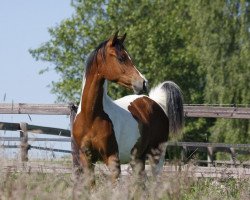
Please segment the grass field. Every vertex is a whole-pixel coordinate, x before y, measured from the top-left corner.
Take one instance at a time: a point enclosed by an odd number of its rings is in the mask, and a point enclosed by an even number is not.
[[[82,177],[78,179],[74,178],[71,174],[53,173],[34,172],[30,173],[21,173],[14,170],[9,171],[0,167],[0,170],[0,200],[15,199],[28,199],[43,200],[72,199],[78,199],[109,200],[146,199],[182,199],[186,200],[201,199],[237,199],[246,200],[250,199],[250,179],[233,179],[229,177],[224,177],[223,179],[205,178],[199,178],[189,177],[184,173],[169,174],[155,178],[149,177],[143,179],[137,179],[132,176],[122,176],[118,182],[113,185],[105,174],[98,174],[96,177],[96,186],[90,189],[86,184],[86,178]],[[55,161],[57,164],[68,165],[69,161]],[[7,160],[0,160],[2,164]]]

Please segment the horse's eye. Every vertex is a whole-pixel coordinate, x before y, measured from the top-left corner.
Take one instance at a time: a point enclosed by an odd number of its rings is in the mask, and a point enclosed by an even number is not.
[[[127,59],[127,56],[125,55],[119,55],[117,58],[120,63],[125,63]]]

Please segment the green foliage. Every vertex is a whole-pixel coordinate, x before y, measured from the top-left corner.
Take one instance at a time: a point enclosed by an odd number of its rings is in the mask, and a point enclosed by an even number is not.
[[[194,37],[191,45],[197,49],[196,54],[198,55],[200,65],[199,70],[204,72],[206,83],[204,93],[204,102],[211,104],[231,104],[235,105],[240,104],[249,104],[250,100],[250,95],[249,91],[250,85],[250,61],[249,57],[250,53],[250,28],[249,30],[250,24],[249,1],[233,1],[196,1],[192,5],[191,13],[196,22],[194,29],[198,37]],[[213,133],[212,137],[212,141],[232,143],[249,143],[250,139],[250,120],[235,120],[221,119],[216,121],[214,126],[209,130]]]
[[[47,61],[53,63],[55,71],[60,74],[61,78],[59,82],[52,84],[52,92],[59,95],[58,101],[79,101],[81,83],[84,63],[89,53],[102,41],[108,38],[117,30],[128,33],[128,38],[126,42],[126,46],[134,61],[139,69],[148,79],[152,86],[165,80],[174,80],[184,91],[186,102],[190,102],[195,101],[199,104],[201,94],[196,94],[192,91],[200,91],[198,74],[196,73],[198,65],[193,55],[187,48],[186,42],[189,36],[189,31],[188,26],[185,22],[185,14],[182,13],[182,8],[186,6],[184,3],[180,3],[180,8],[175,9],[175,1],[166,2],[156,1],[120,1],[109,1],[105,4],[106,1],[73,1],[76,12],[71,19],[64,20],[57,27],[49,29],[51,39],[36,50],[30,50],[31,54],[38,60]],[[113,85],[110,92],[111,96],[116,97],[127,94],[120,87],[119,89]],[[70,90],[69,84],[73,86]],[[193,76],[193,78],[186,78]]]
[[[144,0],[137,1],[97,0],[93,1],[75,0],[71,4],[76,10],[72,17],[61,22],[58,26],[49,29],[51,39],[36,49],[29,51],[35,59],[53,63],[52,68],[45,67],[41,71],[55,70],[61,77],[59,81],[51,84],[52,92],[58,95],[58,101],[70,102],[78,102],[80,98],[82,77],[85,62],[88,55],[99,43],[108,38],[117,30],[128,35],[126,46],[139,70],[147,77],[151,86],[166,80],[172,80],[182,88],[184,95],[185,103],[200,104],[204,103],[213,104],[248,104],[250,100],[250,78],[249,73],[250,65],[249,58],[250,52],[249,13],[250,5],[248,1],[240,0],[223,1],[219,0],[209,1],[199,0],[195,1],[187,0],[152,1]],[[249,141],[250,136],[249,125],[249,120],[194,120],[188,119],[186,125],[184,139],[195,141],[207,141],[212,133],[212,141],[242,142]],[[129,94],[126,90],[114,84],[110,84],[109,93],[114,99]]]

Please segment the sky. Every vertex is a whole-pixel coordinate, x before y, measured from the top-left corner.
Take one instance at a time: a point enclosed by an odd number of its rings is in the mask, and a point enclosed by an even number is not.
[[[54,103],[56,100],[56,96],[50,93],[50,89],[48,86],[51,82],[59,79],[58,75],[53,71],[40,75],[38,71],[51,64],[37,61],[31,56],[28,50],[36,48],[50,39],[48,28],[56,26],[63,20],[70,17],[74,11],[70,4],[71,0],[41,0],[43,1],[27,0],[23,1],[19,0],[6,1],[2,0],[0,2],[0,103]],[[0,121],[9,122],[26,122],[30,124],[69,129],[69,118],[65,116],[42,116],[32,115],[31,119],[26,115],[6,115],[0,114]],[[7,135],[12,133],[0,131],[0,136]]]

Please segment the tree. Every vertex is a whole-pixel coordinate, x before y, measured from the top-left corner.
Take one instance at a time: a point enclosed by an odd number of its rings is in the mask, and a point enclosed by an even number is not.
[[[199,58],[200,65],[199,70],[204,71],[206,82],[204,97],[205,103],[214,104],[229,104],[234,105],[243,104],[245,105],[250,103],[250,95],[249,91],[250,85],[250,56],[249,58],[250,52],[250,24],[249,1],[236,1],[196,1],[192,5],[191,10],[191,14],[196,26],[194,30],[197,34],[195,38],[193,38],[192,43],[193,47],[197,49],[196,51]],[[211,128],[212,136],[212,141],[232,143],[250,143],[250,120],[235,120],[221,119],[216,121],[215,125]]]
[[[184,21],[186,16],[182,12],[181,8],[175,10],[175,1],[165,2],[155,1],[120,1],[109,1],[105,4],[106,0],[93,1],[73,1],[76,12],[71,19],[64,20],[61,24],[54,28],[49,29],[51,39],[36,49],[30,51],[33,56],[38,60],[51,62],[55,65],[54,70],[62,76],[60,81],[52,84],[52,92],[58,95],[58,101],[79,101],[82,73],[84,69],[84,62],[91,51],[102,41],[108,38],[117,30],[121,32],[127,32],[128,36],[126,46],[133,58],[140,71],[148,78],[151,86],[166,80],[173,80],[183,88],[186,101],[191,103],[191,99],[199,101],[198,95],[193,95],[197,85],[198,80],[192,78],[200,76],[196,72],[197,64],[193,56],[186,47],[186,41],[188,36]],[[113,85],[110,93],[114,98],[126,94],[123,92],[118,92],[117,87]],[[46,72],[49,68],[45,68],[42,72]],[[183,7],[186,6],[183,2]]]

